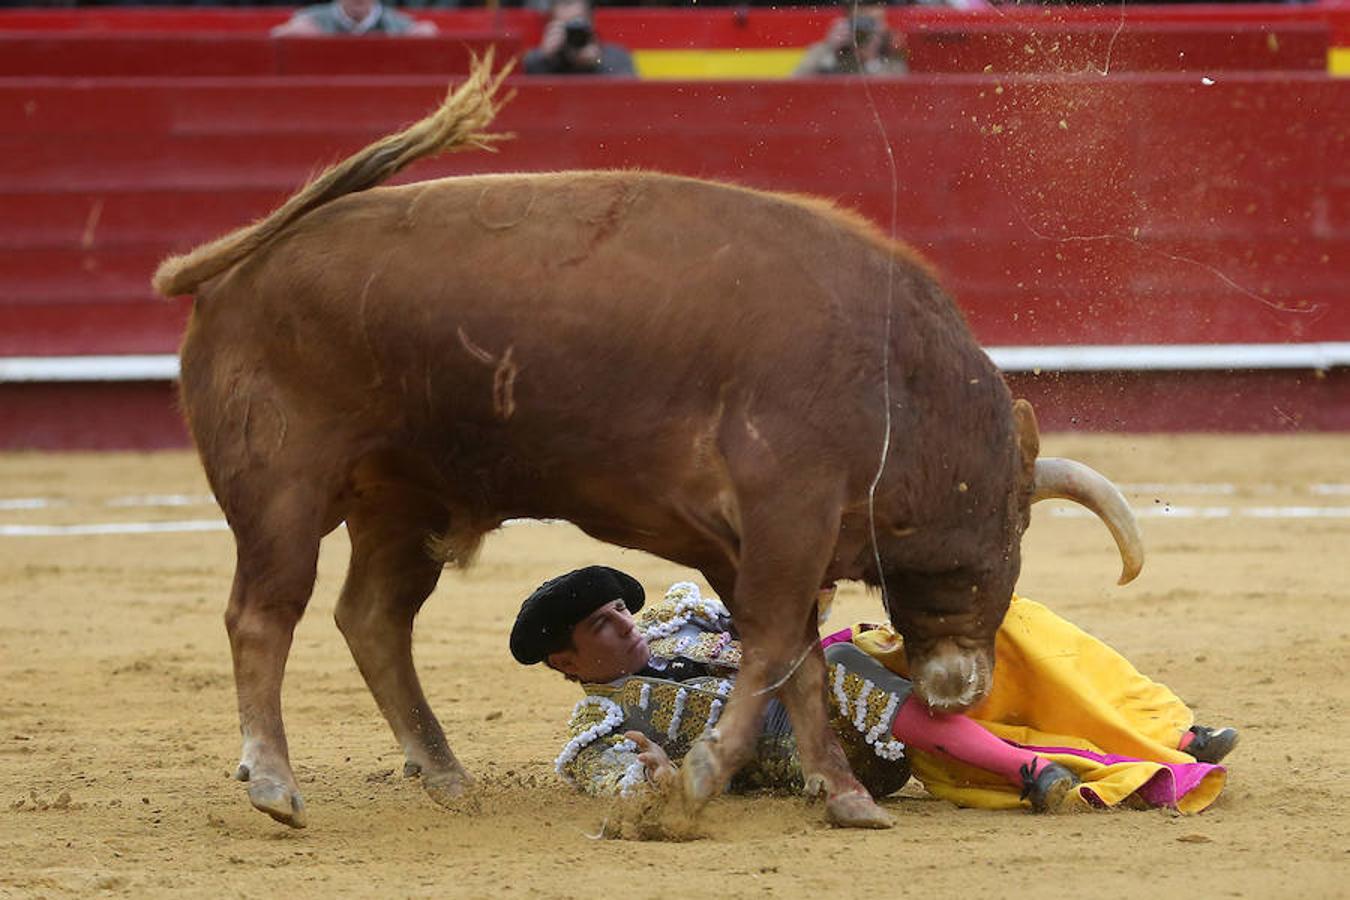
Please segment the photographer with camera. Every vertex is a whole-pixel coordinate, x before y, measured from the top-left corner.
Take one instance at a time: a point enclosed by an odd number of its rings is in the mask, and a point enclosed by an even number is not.
[[[540,44],[525,55],[523,65],[524,73],[542,75],[581,74],[635,76],[634,64],[628,51],[620,46],[599,41],[593,27],[589,0],[553,0],[550,5],[550,18],[544,29]]]
[[[794,72],[795,77],[842,74],[887,75],[902,75],[908,72],[902,37],[893,33],[888,26],[883,5],[851,7],[849,14],[835,20],[823,40],[808,47],[804,56]]]

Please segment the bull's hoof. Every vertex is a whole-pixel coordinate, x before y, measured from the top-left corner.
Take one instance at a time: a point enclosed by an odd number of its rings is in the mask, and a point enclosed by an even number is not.
[[[248,780],[248,792],[251,803],[256,809],[267,814],[277,821],[297,829],[305,828],[307,824],[307,817],[303,800],[298,792],[272,779],[253,777]]]
[[[894,827],[895,821],[893,817],[879,806],[866,791],[855,790],[837,794],[829,798],[826,803],[826,817],[828,822],[835,827],[883,829]]]
[[[681,765],[680,774],[680,794],[687,812],[696,814],[721,789],[720,767],[710,744],[706,739],[696,742],[686,755]]]
[[[444,807],[458,808],[463,797],[473,785],[473,779],[465,771],[428,774],[424,772],[422,776],[422,785],[429,798],[436,803]]]

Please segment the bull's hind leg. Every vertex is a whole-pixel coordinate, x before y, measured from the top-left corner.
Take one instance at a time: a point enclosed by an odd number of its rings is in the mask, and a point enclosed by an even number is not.
[[[230,519],[237,546],[237,564],[226,621],[232,651],[243,747],[236,777],[247,782],[251,804],[279,821],[300,829],[306,825],[304,805],[291,768],[281,708],[281,687],[294,629],[305,609],[314,585],[321,530],[312,496],[295,486],[272,495],[267,503],[254,506],[246,520],[237,515]]]
[[[838,532],[837,504],[809,490],[777,489],[763,502],[743,504],[741,556],[731,610],[742,638],[743,656],[736,684],[713,738],[699,742],[687,755],[681,776],[685,800],[697,807],[721,789],[752,752],[769,696],[776,691],[787,706],[797,735],[800,760],[809,787],[827,792],[831,819],[840,824],[876,827],[888,819],[853,776],[835,736],[828,730],[823,659],[816,634],[815,598]]]
[[[382,491],[346,517],[353,550],[348,574],[336,611],[336,619],[361,673],[405,754],[405,775],[420,775],[424,787],[432,799],[444,804],[463,793],[472,781],[451,750],[440,725],[427,702],[412,660],[412,637],[414,618],[437,583],[443,564],[428,553],[428,538],[444,529],[447,519],[444,511],[402,493]]]

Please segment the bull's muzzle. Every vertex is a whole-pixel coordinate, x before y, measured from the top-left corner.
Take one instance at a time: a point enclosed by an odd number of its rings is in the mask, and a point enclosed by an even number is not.
[[[964,648],[949,640],[938,640],[928,652],[912,662],[911,674],[917,696],[933,711],[945,713],[963,712],[984,700],[992,686],[992,665],[989,655],[981,650]]]

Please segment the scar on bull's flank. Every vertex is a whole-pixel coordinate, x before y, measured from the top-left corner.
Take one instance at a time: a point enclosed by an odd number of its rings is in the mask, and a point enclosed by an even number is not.
[[[405,231],[411,231],[416,225],[415,213],[419,203],[428,192],[428,187],[424,187],[414,193],[404,209],[402,215],[396,224],[397,229]]]
[[[489,230],[505,230],[518,225],[527,218],[535,202],[536,190],[533,181],[504,180],[489,180],[480,193],[474,207],[474,218],[483,227]]]
[[[493,383],[493,395],[494,411],[502,421],[510,419],[515,410],[514,385],[519,369],[512,357],[514,346],[508,346],[494,372]]]
[[[488,366],[495,366],[493,374],[492,393],[494,414],[503,421],[509,420],[515,411],[514,384],[520,368],[513,359],[514,346],[508,346],[499,359],[490,352],[475,343],[462,326],[457,326],[457,337],[467,353],[478,362]]]
[[[469,355],[479,362],[488,365],[493,365],[497,358],[488,351],[475,343],[465,331],[461,325],[457,329],[457,335],[460,342]]]

